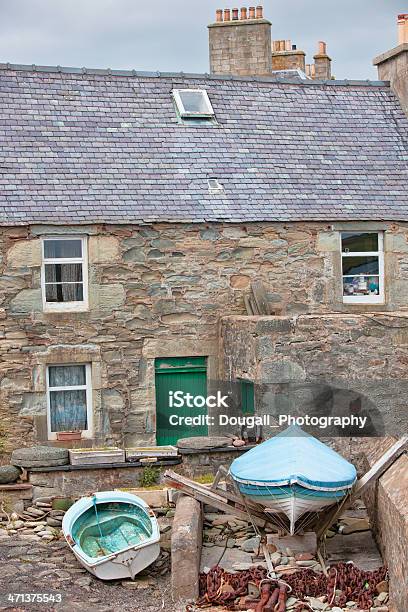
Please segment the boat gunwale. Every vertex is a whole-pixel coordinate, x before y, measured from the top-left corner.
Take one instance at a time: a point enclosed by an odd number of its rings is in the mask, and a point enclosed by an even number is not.
[[[100,492],[93,495],[81,498],[77,503],[82,502],[83,507],[74,513],[76,503],[68,510],[64,517],[62,526],[65,539],[74,553],[82,559],[87,566],[94,567],[102,564],[111,561],[120,555],[131,550],[143,549],[160,542],[160,532],[156,516],[145,501],[135,495],[118,491],[112,491],[110,492]],[[88,509],[92,507],[94,497],[98,503],[110,503],[114,502],[125,503],[129,503],[142,509],[146,514],[152,524],[152,535],[145,541],[119,550],[108,555],[95,558],[86,554],[80,544],[73,539],[72,530],[75,523]],[[66,536],[72,537],[73,545],[69,540]],[[116,500],[111,498],[116,496]]]
[[[266,488],[273,487],[277,488],[294,485],[296,484],[306,489],[325,492],[331,492],[335,491],[350,490],[355,484],[357,480],[357,475],[352,483],[345,483],[340,485],[329,487],[324,487],[312,484],[298,477],[293,477],[280,481],[258,481],[245,479],[237,477],[230,471],[229,473],[234,481],[241,484],[250,485],[262,488]]]

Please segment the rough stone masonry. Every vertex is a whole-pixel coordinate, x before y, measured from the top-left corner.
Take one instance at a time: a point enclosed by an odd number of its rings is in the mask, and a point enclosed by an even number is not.
[[[342,228],[385,229],[386,305],[343,305],[338,227],[320,223],[190,224],[157,224],[141,226],[98,225],[77,227],[34,226],[1,228],[0,323],[1,394],[0,413],[4,450],[47,440],[45,366],[64,363],[92,363],[94,442],[100,444],[150,444],[155,442],[155,405],[154,358],[171,356],[208,356],[209,378],[227,375],[226,360],[248,359],[252,353],[235,333],[219,346],[219,320],[224,315],[245,315],[244,298],[254,277],[263,280],[272,308],[291,318],[308,313],[317,315],[314,334],[326,333],[327,322],[334,326],[332,312],[353,313],[387,311],[408,314],[408,224],[372,223],[341,224]],[[305,330],[296,343],[284,324],[281,344],[276,349],[284,358],[302,365],[314,355],[321,370],[331,371],[335,360],[338,374],[355,377],[364,370],[376,372],[377,377],[386,376],[391,369],[403,377],[408,361],[406,328],[393,330],[361,320],[352,323],[352,332],[339,332],[333,327],[330,340],[334,357],[326,360],[327,350],[320,338],[305,337]],[[43,313],[40,289],[40,237],[57,233],[89,235],[89,311],[74,313]],[[255,329],[265,366],[275,359],[274,351],[261,341],[264,334]],[[244,323],[248,334],[255,324]],[[396,400],[389,397],[391,411]]]

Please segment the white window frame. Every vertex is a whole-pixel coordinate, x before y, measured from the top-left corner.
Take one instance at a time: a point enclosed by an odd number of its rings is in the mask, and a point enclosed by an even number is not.
[[[200,118],[200,117],[209,118],[214,117],[215,115],[211,102],[208,95],[207,91],[203,89],[174,89],[172,92],[177,108],[181,118],[195,117]],[[182,99],[182,92],[198,93],[202,94],[203,98],[207,107],[207,112],[200,111],[198,112],[187,111],[184,106]]]
[[[87,237],[74,235],[54,236],[49,235],[42,238],[42,255],[41,278],[41,284],[43,308],[44,312],[78,312],[88,310],[88,244]],[[45,264],[76,264],[82,264],[83,301],[59,302],[47,302],[46,297]],[[57,240],[61,241],[68,240],[80,240],[82,244],[82,258],[45,258],[45,242],[49,240]]]
[[[88,427],[87,429],[81,431],[81,437],[88,439],[93,437],[93,411],[92,407],[93,403],[92,395],[91,370],[91,363],[53,363],[46,366],[46,377],[47,415],[47,426],[48,440],[57,440],[57,432],[51,432],[51,409],[50,392],[55,391],[86,390],[87,423]],[[85,366],[86,385],[51,387],[50,384],[50,379],[49,375],[50,367],[69,367],[72,366]]]
[[[384,232],[380,231],[366,231],[362,230],[353,232],[354,231],[344,230],[339,233],[341,260],[341,286],[343,301],[346,304],[384,304],[385,299],[384,280]],[[378,257],[379,271],[379,295],[365,295],[367,296],[356,295],[348,296],[344,294],[343,284],[344,278],[358,276],[360,275],[343,275],[343,258],[350,257],[356,257],[360,256],[364,257],[373,256]],[[370,233],[378,235],[378,251],[351,252],[347,253],[343,252],[342,243],[342,233],[354,233],[358,234],[365,233]],[[359,276],[377,276],[364,274]]]

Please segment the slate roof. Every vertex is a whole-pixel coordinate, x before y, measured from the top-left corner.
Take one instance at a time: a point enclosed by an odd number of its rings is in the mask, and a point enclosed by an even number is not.
[[[293,80],[226,78],[210,76],[48,68],[3,65],[0,69],[0,224],[59,223],[182,221],[191,222],[211,221],[386,220],[408,220],[408,121],[386,82],[317,82]],[[178,123],[171,96],[172,88],[206,88],[217,116],[217,125],[188,126]],[[220,194],[209,194],[207,177],[217,177],[226,190]]]

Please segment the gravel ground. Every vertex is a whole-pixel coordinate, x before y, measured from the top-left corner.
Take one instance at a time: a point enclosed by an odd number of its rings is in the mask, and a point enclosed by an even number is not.
[[[0,541],[0,609],[14,611],[27,610],[31,612],[50,612],[54,610],[106,612],[110,611],[165,612],[179,612],[171,601],[169,572],[162,576],[158,570],[151,576],[138,576],[135,582],[127,581],[126,586],[121,581],[103,582],[90,575],[76,560],[64,541],[55,541],[48,543],[35,542],[24,536],[14,536]],[[34,594],[61,594],[62,603],[21,603],[15,599],[14,604],[8,596],[17,593]]]

